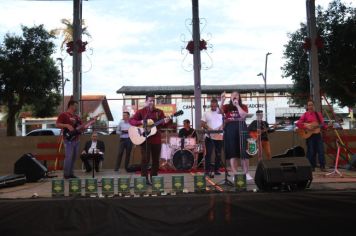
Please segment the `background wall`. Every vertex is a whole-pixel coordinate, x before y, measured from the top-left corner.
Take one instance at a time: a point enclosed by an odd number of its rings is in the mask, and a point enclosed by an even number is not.
[[[51,136],[33,137],[0,137],[0,175],[13,174],[14,164],[24,153],[41,154],[52,154],[56,153],[56,149],[37,149],[37,143],[54,143],[58,142],[58,137]],[[296,133],[285,131],[277,131],[269,135],[271,144],[272,156],[286,152],[287,149],[300,144],[305,150],[305,140],[300,138]],[[116,135],[109,135],[105,136],[99,136],[100,140],[104,141],[106,146],[105,159],[103,163],[103,168],[113,170],[118,152],[119,137]],[[130,163],[140,163],[140,156],[139,147],[134,147]],[[82,150],[86,141],[90,139],[90,136],[81,136],[80,150]],[[348,130],[343,133],[346,134],[356,136],[356,130]],[[81,161],[78,156],[76,163],[76,169],[81,169]],[[251,159],[251,165],[256,165],[257,158],[255,157]],[[327,156],[327,165],[332,165],[332,159]],[[123,168],[124,162],[124,157],[120,167]],[[355,148],[356,144],[355,142],[350,145]]]

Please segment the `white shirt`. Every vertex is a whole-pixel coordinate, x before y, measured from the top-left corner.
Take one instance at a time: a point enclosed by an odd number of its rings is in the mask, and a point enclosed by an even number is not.
[[[210,111],[205,112],[201,120],[205,122],[209,128],[213,130],[217,130],[222,127],[223,122],[222,118],[222,114],[220,114],[217,110],[215,111],[210,110]],[[208,136],[210,135],[206,134],[207,137],[210,137]]]
[[[97,145],[97,142],[95,141],[96,142],[92,141],[91,147],[89,148],[88,153],[95,153],[95,151],[97,148],[96,149]]]

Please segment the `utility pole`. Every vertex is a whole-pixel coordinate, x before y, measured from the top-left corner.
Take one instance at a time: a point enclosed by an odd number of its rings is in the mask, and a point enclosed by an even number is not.
[[[79,52],[79,42],[81,42],[82,38],[82,0],[73,0],[73,46],[74,44],[73,51],[73,99],[77,101],[78,101],[78,115],[81,116],[82,110],[81,97],[82,99],[82,59],[81,52]]]
[[[192,10],[193,20],[192,24],[193,28],[192,33],[193,31],[194,51],[193,57],[194,79],[194,89],[195,109],[195,128],[200,128],[201,120],[201,65],[200,42],[200,30],[199,9],[199,5],[198,0],[192,0]]]
[[[307,18],[308,36],[310,40],[311,44],[311,48],[308,55],[309,63],[309,69],[310,91],[310,95],[314,103],[315,110],[319,112],[321,111],[321,103],[320,88],[319,73],[318,54],[318,50],[315,43],[317,34],[316,26],[315,11],[315,0],[306,0]]]

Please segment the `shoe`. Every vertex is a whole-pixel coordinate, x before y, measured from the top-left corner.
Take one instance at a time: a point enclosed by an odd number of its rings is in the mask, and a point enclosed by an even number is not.
[[[216,175],[220,175],[222,174],[218,171],[215,171],[214,174]]]
[[[151,186],[152,184],[147,178],[146,180],[146,185],[147,185]]]
[[[315,167],[312,167],[312,172],[316,171],[315,170]]]
[[[89,169],[88,171],[88,169],[84,172],[89,173],[92,171],[92,169]]]
[[[253,180],[253,178],[248,172],[246,175],[246,179],[247,181],[252,180]]]
[[[326,167],[321,167],[320,170],[322,172],[326,172],[328,171],[324,168]]]
[[[70,175],[69,178],[78,178],[78,177],[74,175]]]

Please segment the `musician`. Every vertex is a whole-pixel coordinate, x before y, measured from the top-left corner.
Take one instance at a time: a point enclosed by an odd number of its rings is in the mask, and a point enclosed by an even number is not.
[[[268,132],[272,132],[269,130],[269,126],[268,122],[263,120],[263,111],[261,110],[257,110],[256,113],[256,120],[252,121],[252,122],[248,127],[249,132],[250,130],[250,134],[251,136],[251,132],[256,134],[252,135],[255,137],[252,137],[258,139],[260,138],[259,149],[260,150],[262,149],[265,156],[266,160],[271,160],[271,152],[270,143],[268,137]]]
[[[242,168],[247,180],[251,180],[253,179],[249,173],[249,157],[246,151],[247,133],[247,126],[245,121],[248,113],[248,107],[244,104],[242,102],[240,94],[236,91],[231,93],[230,100],[228,104],[223,104],[226,98],[226,94],[224,91],[221,95],[221,110],[224,114],[225,118],[224,137],[225,151],[225,158],[230,161],[231,168],[233,172],[233,174],[237,174],[238,168],[238,158],[240,159]]]
[[[92,169],[92,167],[89,161],[90,161],[90,155],[87,154],[96,154],[95,160],[95,171],[99,173],[99,167],[100,161],[104,160],[105,146],[104,141],[98,140],[98,136],[97,132],[94,131],[91,136],[91,140],[86,142],[85,146],[82,152],[80,157],[84,164],[86,171],[86,172],[90,172]]]
[[[178,135],[181,138],[196,138],[197,136],[195,130],[196,129],[191,128],[190,124],[190,120],[189,119],[185,119],[183,122],[183,128],[180,129]]]
[[[152,176],[157,176],[158,174],[160,153],[161,151],[161,133],[159,129],[158,129],[156,134],[149,136],[145,142],[140,145],[142,159],[141,162],[141,176],[146,177],[146,183],[150,185],[152,180]],[[170,119],[167,116],[166,119],[163,111],[155,107],[155,95],[151,94],[146,95],[145,106],[141,109],[137,110],[133,117],[129,119],[129,123],[134,126],[142,126],[146,129],[153,125],[156,121],[164,119],[164,124],[168,123]],[[148,178],[148,164],[150,160],[152,156],[152,164],[151,169],[150,178]],[[158,128],[162,127],[163,125],[159,125]]]
[[[316,131],[319,130],[320,132],[320,127],[326,130],[327,126],[324,122],[323,116],[320,112],[316,112],[314,106],[314,102],[310,100],[307,103],[307,110],[299,119],[296,124],[298,128],[309,131],[314,133],[310,137],[306,139],[307,151],[307,157],[312,167],[313,172],[316,166],[316,155],[318,155],[319,163],[321,171],[325,171],[325,163],[324,150],[322,138],[321,133]]]
[[[122,157],[125,151],[125,168],[127,171],[129,163],[132,147],[132,143],[129,137],[128,132],[129,127],[131,126],[129,122],[130,114],[129,112],[123,112],[123,117],[119,124],[118,125],[116,130],[116,134],[120,135],[120,139],[119,150],[117,158],[115,165],[114,171],[119,171],[119,169],[121,165]]]
[[[68,102],[67,111],[60,114],[57,119],[56,123],[56,127],[63,129],[63,138],[65,150],[65,157],[64,161],[63,174],[65,179],[74,178],[78,178],[74,174],[73,170],[76,157],[79,151],[79,138],[80,132],[77,133],[75,138],[71,141],[66,139],[64,134],[66,130],[70,131],[74,131],[78,126],[82,124],[80,117],[75,114],[78,106],[78,102],[72,100]]]
[[[205,175],[209,175],[213,170],[215,175],[220,175],[219,168],[220,168],[221,156],[222,147],[223,143],[222,139],[223,135],[223,120],[222,115],[219,111],[218,106],[218,102],[216,98],[213,98],[210,103],[211,110],[204,113],[202,118],[201,123],[202,128],[206,130],[207,132],[205,136],[205,146],[206,150],[205,161]],[[214,169],[212,169],[211,162],[211,156],[214,148],[215,152],[215,162]],[[219,131],[220,129],[221,133],[209,133],[209,131]]]

